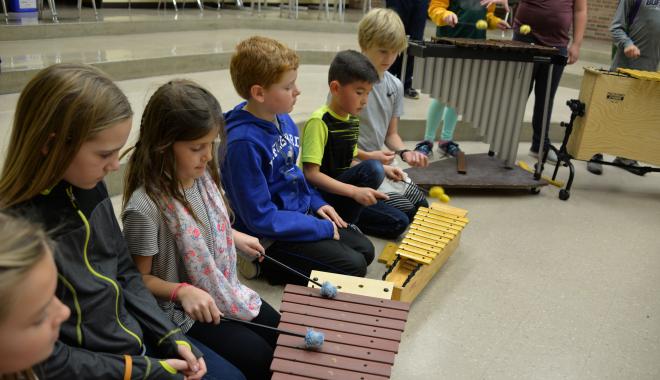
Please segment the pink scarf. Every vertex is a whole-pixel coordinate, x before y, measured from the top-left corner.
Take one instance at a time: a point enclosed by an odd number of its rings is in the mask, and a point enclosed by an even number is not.
[[[227,212],[219,191],[208,172],[194,182],[194,186],[197,186],[207,211],[211,225],[210,232],[213,236],[207,237],[213,241],[213,253],[209,250],[198,223],[184,206],[173,198],[167,199],[163,210],[169,230],[174,236],[179,254],[183,254],[183,260],[186,271],[193,285],[207,292],[212,296],[221,312],[226,315],[245,320],[251,320],[259,314],[261,299],[257,293],[239,282],[236,271],[236,251],[232,236],[232,231]]]

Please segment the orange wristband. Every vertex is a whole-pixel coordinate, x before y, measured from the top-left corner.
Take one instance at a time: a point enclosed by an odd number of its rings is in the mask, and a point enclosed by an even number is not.
[[[175,288],[172,291],[170,297],[170,302],[174,302],[176,300],[178,291],[181,290],[179,289],[186,286],[190,286],[190,284],[185,282],[183,282],[178,284],[177,284]]]

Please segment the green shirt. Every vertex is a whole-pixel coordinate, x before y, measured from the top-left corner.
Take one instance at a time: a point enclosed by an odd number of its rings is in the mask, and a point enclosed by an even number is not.
[[[487,9],[479,5],[478,2],[474,5],[474,0],[469,1],[464,0],[460,1],[451,1],[448,10],[456,14],[459,22],[455,27],[443,26],[436,27],[436,37],[464,38],[481,39],[486,39],[486,30],[480,30],[475,27],[478,20],[486,20]]]
[[[359,119],[351,114],[344,118],[331,111],[328,106],[324,105],[313,113],[305,125],[302,136],[302,147],[301,162],[319,165],[322,173],[334,178],[350,168],[353,158],[357,156],[357,144],[359,133]]]

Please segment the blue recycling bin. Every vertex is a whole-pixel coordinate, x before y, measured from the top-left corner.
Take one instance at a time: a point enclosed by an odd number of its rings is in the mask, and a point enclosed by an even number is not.
[[[43,1],[41,0],[9,0],[8,4],[7,4],[10,12],[37,12],[37,1]]]

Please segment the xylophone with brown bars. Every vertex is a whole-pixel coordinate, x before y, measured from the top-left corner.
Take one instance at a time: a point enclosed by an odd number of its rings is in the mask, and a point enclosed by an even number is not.
[[[407,233],[399,245],[388,243],[379,257],[379,261],[385,263],[388,268],[383,276],[383,280],[394,283],[393,299],[408,302],[412,302],[419,294],[454,252],[458,246],[462,230],[469,223],[466,210],[435,202],[431,204],[429,208],[420,207],[414,218]]]
[[[406,321],[409,309],[409,303],[340,292],[332,299],[321,297],[319,289],[290,285],[285,287],[280,310],[282,314],[279,328],[304,334],[308,327],[325,334],[325,341],[319,350],[306,350],[300,338],[293,336],[279,335],[271,369],[273,373],[272,380],[333,379],[350,380],[380,380],[389,379]]]

